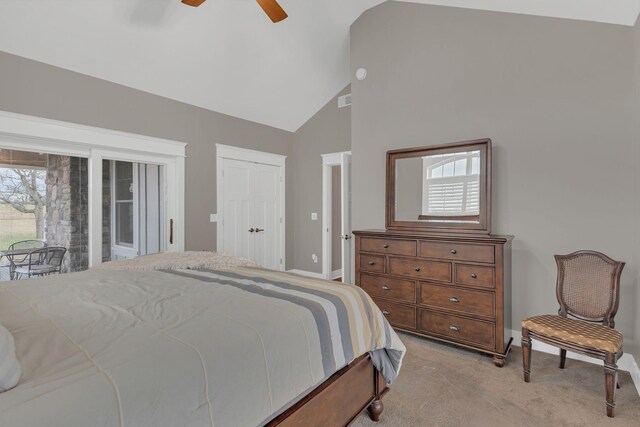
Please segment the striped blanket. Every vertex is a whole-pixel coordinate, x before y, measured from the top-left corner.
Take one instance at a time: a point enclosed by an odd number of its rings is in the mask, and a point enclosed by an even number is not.
[[[405,348],[373,301],[358,287],[256,268],[235,268],[231,270],[92,271],[0,284],[0,321],[14,335],[17,355],[22,365],[23,375],[17,387],[0,395],[0,426],[255,426],[268,422],[348,363],[367,352],[388,382],[393,382],[400,368]]]

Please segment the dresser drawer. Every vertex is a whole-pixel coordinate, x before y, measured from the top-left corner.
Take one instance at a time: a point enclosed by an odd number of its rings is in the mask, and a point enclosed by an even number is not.
[[[456,264],[455,271],[455,283],[465,285],[475,286],[489,288],[495,288],[495,268],[491,267],[477,266],[472,265]]]
[[[371,252],[396,255],[416,256],[417,250],[417,241],[413,240],[397,240],[391,239],[369,238],[363,238],[360,239],[360,250],[364,252]]]
[[[416,299],[416,281],[392,278],[380,275],[374,276],[373,275],[361,274],[360,277],[360,287],[372,297],[379,297],[399,300],[411,303],[415,303]]]
[[[451,242],[442,242],[420,241],[420,256],[424,257],[476,262],[487,263],[494,263],[494,246]]]
[[[414,329],[416,328],[416,310],[414,306],[408,306],[390,302],[374,298],[374,301],[391,325],[403,328]]]
[[[451,263],[447,262],[432,261],[414,258],[401,258],[389,257],[389,273],[395,275],[414,277],[426,280],[431,280],[447,282],[451,282]]]
[[[364,271],[379,272],[384,272],[384,266],[385,256],[377,256],[364,254],[360,254],[360,269]]]
[[[456,341],[467,343],[490,349],[495,348],[495,324],[493,323],[475,320],[452,315],[435,313],[427,310],[420,310],[418,329],[425,332],[449,338]]]
[[[420,283],[420,303],[426,305],[439,308],[468,314],[485,316],[491,318],[495,318],[495,294],[491,292],[483,292],[470,290],[466,290],[449,286],[441,286],[424,283]]]

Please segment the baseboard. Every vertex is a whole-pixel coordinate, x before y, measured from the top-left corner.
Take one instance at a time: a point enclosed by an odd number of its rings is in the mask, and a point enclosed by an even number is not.
[[[639,395],[640,395],[640,370],[632,354],[624,354],[617,362],[619,370],[625,371],[629,372]],[[533,350],[556,355],[559,353],[558,348],[536,340],[532,340],[532,346]],[[567,358],[582,361],[589,363],[603,365],[603,362],[597,359],[568,351],[567,354]],[[520,347],[522,335],[520,331],[513,330],[512,333],[513,341],[513,345]]]
[[[310,277],[313,278],[322,279],[324,278],[322,274],[323,273],[317,273],[304,270],[295,269],[287,270],[288,274],[289,273]]]

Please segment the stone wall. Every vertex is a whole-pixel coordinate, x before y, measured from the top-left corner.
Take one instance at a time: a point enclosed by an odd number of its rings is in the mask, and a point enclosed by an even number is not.
[[[47,177],[46,181],[47,191],[47,214],[45,224],[45,233],[47,242],[51,246],[62,246],[68,249],[63,264],[62,271],[67,272],[80,271],[88,268],[88,164],[87,159],[65,156],[49,155],[47,165]]]

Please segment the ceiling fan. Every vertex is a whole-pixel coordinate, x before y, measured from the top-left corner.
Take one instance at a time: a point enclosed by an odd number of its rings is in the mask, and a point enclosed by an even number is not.
[[[288,17],[287,14],[277,2],[276,0],[256,0],[257,2],[272,21],[274,23],[280,22]],[[182,4],[183,3],[190,6],[197,7],[201,5],[205,0],[182,0]]]

